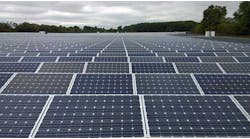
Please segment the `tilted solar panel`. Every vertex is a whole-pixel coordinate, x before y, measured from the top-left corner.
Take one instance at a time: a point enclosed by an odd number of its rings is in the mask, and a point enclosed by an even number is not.
[[[145,102],[147,114],[148,123],[151,137],[237,137],[250,136],[250,122],[246,118],[231,100],[229,97],[223,96],[145,96]]]
[[[82,138],[93,137],[97,138],[102,137],[144,137],[143,133],[142,122],[140,111],[139,96],[56,96],[51,104],[41,125],[35,137],[80,137]]]

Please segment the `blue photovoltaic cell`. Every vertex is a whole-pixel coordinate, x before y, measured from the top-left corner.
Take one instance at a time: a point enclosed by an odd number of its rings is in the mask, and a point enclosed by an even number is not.
[[[66,92],[67,90],[72,77],[72,74],[17,74],[14,78],[7,86],[3,91],[2,93],[7,94],[66,94]]]
[[[216,52],[216,55],[219,56],[243,56],[245,55],[241,52],[233,52],[229,53],[225,52],[227,53],[221,52]]]
[[[0,88],[4,85],[11,76],[13,74],[0,74]]]
[[[61,57],[59,58],[59,62],[88,62],[92,60],[92,57],[75,57],[69,56],[71,57]]]
[[[240,62],[250,62],[250,57],[236,57],[236,59]]]
[[[172,64],[170,63],[132,63],[132,72],[135,73],[175,73],[175,71]]]
[[[250,115],[250,96],[234,96],[236,99],[248,114]]]
[[[85,63],[44,63],[40,69],[39,72],[49,72],[53,73],[51,72],[58,73],[82,73],[83,71],[83,70]]]
[[[127,63],[88,63],[87,69],[86,72],[89,73],[129,73],[129,64]]]
[[[130,62],[163,62],[162,57],[130,57]]]
[[[155,56],[155,54],[153,53],[128,53],[129,56]]]
[[[95,62],[127,62],[127,57],[95,57]]]
[[[74,56],[85,57],[96,56],[98,54],[96,53],[70,53],[70,56]]]
[[[0,57],[0,62],[16,62],[22,57]]]
[[[199,62],[198,58],[196,57],[165,57],[165,61],[168,62]]]
[[[250,73],[250,63],[220,63],[221,67],[223,68],[226,73]]]
[[[200,57],[201,61],[204,62],[237,62],[231,57],[212,57],[214,56],[207,57],[203,56],[205,57]]]
[[[182,74],[183,75],[169,74],[170,75],[164,74],[145,74],[143,75],[136,75],[137,93],[140,94],[199,94],[199,92],[190,75],[186,75]]]
[[[142,122],[140,111],[139,96],[56,96],[53,100],[39,129],[35,137],[51,137],[49,138],[58,137],[70,137],[68,138],[76,137],[85,138],[90,137],[94,138],[105,137],[105,138],[112,137],[144,137],[143,133]]]
[[[250,136],[250,122],[246,118],[231,100],[229,97],[223,96],[145,96],[145,102],[147,114],[148,123],[151,137],[243,137]]]
[[[214,53],[208,53],[210,52],[205,53],[193,52],[189,52],[185,54],[187,54],[187,56],[215,56]]]
[[[195,75],[195,77],[200,85],[205,94],[249,94],[250,92],[250,76],[248,75]]]
[[[22,60],[22,62],[54,62],[55,61],[57,57],[24,57]]]
[[[38,118],[48,98],[47,96],[12,96],[14,95],[9,96],[5,95],[1,95],[0,98],[0,137],[5,138],[12,138],[16,137],[27,138],[30,134],[30,133]]]
[[[71,94],[132,94],[133,92],[132,81],[132,77],[131,75],[119,74],[78,74],[74,83],[73,87],[71,91]]]
[[[35,72],[39,65],[39,63],[0,63],[0,72]]]
[[[222,73],[222,72],[219,68],[215,63],[176,63],[176,66],[179,72],[182,73]]]
[[[40,54],[38,55],[40,56],[67,56],[67,53],[42,53]]]

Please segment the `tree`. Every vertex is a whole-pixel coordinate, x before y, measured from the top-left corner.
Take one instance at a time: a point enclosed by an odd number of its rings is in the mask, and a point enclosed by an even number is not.
[[[12,30],[11,26],[7,23],[0,23],[0,32],[10,32]]]
[[[239,33],[242,34],[250,34],[250,2],[248,1],[243,1],[245,2],[241,2],[239,7],[238,11],[234,13],[234,16],[239,28]]]
[[[118,32],[122,32],[123,29],[122,26],[118,26],[117,29]]]
[[[224,7],[211,5],[203,12],[203,18],[201,22],[201,23],[205,30],[216,30],[218,25],[222,23],[225,19],[225,17],[227,13],[226,7],[222,6]]]

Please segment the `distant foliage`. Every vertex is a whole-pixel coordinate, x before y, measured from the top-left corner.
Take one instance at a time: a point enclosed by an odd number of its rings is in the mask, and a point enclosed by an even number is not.
[[[175,22],[167,22],[149,23],[143,23],[127,26],[126,25],[123,29],[123,31],[128,32],[165,32],[182,31],[191,31],[197,24],[196,22],[192,21],[177,21]]]
[[[199,24],[191,31],[194,33],[198,34],[202,34],[207,30],[214,30],[218,33],[216,34],[225,35],[250,35],[250,3],[249,1],[245,1],[240,3],[239,9],[234,14],[234,18],[225,18],[227,12],[226,7],[216,6],[210,5],[203,13],[203,19],[200,24]]]
[[[237,33],[242,34],[248,34],[249,36],[250,32],[250,1],[244,1],[243,3],[242,1],[237,12],[234,13],[235,18],[237,25],[238,28],[239,26],[239,32]]]

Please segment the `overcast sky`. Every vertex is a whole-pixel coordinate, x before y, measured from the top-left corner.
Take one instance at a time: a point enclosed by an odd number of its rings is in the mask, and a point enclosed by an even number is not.
[[[63,25],[68,26],[76,25],[81,26],[86,25],[102,27],[108,28],[111,27],[116,27],[120,25],[124,26],[125,25],[133,24],[143,22],[173,21],[188,20],[201,21],[203,12],[210,4],[213,4],[227,7],[228,12],[227,16],[233,16],[233,14],[238,8],[240,2],[225,2],[227,1],[219,2],[180,2],[173,2],[169,1],[165,2],[131,2],[133,1],[125,2],[83,2],[79,1],[73,2],[45,2],[4,2],[0,1],[0,22],[11,21],[20,23],[25,21],[34,23],[43,24]]]

